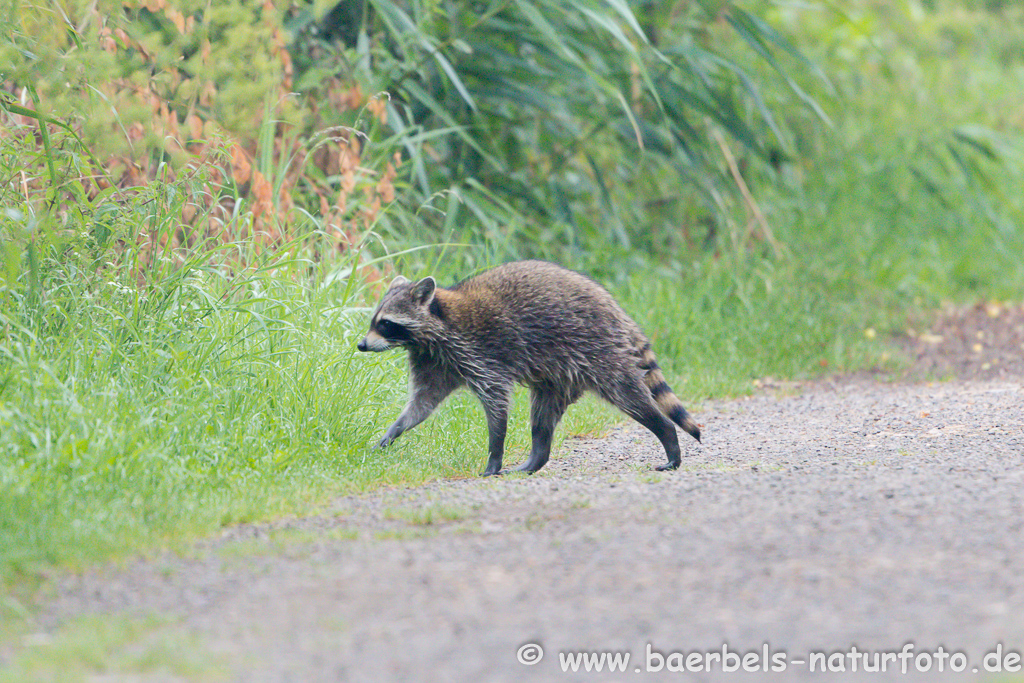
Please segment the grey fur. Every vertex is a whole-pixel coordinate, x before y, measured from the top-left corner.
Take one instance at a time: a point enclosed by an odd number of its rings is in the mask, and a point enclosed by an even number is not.
[[[663,444],[669,461],[657,469],[676,469],[680,463],[680,450],[673,421],[699,441],[700,431],[664,380],[645,335],[604,288],[582,275],[541,260],[504,264],[444,290],[429,277],[414,283],[400,276],[394,281],[373,313],[369,334],[358,344],[361,351],[381,351],[403,345],[410,354],[410,398],[404,410],[380,441],[381,448],[428,417],[452,391],[464,386],[474,392],[483,404],[489,429],[489,454],[484,476],[501,472],[510,398],[516,382],[531,388],[532,449],[526,462],[518,470],[535,473],[549,460],[553,431],[564,413],[587,389],[594,392],[651,430]]]

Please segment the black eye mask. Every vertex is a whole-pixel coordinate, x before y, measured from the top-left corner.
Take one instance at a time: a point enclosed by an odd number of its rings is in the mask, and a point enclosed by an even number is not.
[[[382,319],[377,322],[376,329],[379,334],[386,339],[391,340],[405,340],[410,338],[407,328],[401,325],[391,321]]]

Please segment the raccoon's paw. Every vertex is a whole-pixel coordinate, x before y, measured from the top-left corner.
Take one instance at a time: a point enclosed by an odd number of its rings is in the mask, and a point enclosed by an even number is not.
[[[397,421],[385,433],[378,444],[378,448],[382,449],[387,447],[405,431]]]

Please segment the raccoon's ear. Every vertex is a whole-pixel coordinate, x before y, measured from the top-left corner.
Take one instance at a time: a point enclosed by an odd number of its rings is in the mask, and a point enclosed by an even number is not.
[[[412,299],[421,306],[429,305],[433,299],[436,287],[436,283],[433,277],[428,276],[413,285],[411,292]]]
[[[406,284],[410,282],[405,276],[398,275],[390,284],[388,289],[390,290],[397,286]]]

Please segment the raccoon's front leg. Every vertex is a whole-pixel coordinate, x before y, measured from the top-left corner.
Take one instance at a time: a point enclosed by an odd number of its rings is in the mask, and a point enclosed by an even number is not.
[[[482,476],[490,476],[500,474],[502,465],[507,426],[511,387],[498,387],[472,388],[482,403],[486,414],[488,429],[488,461]]]
[[[410,397],[403,411],[397,419],[388,429],[379,443],[379,448],[385,448],[400,435],[424,421],[444,399],[452,393],[460,384],[457,378],[442,372],[429,370],[412,366],[410,377]]]

